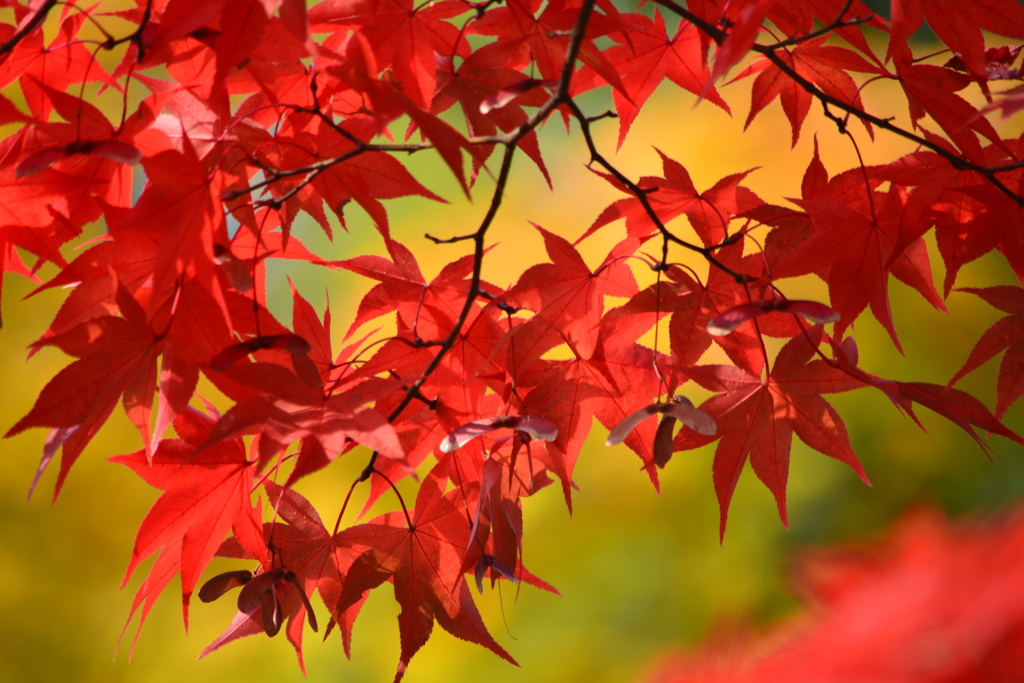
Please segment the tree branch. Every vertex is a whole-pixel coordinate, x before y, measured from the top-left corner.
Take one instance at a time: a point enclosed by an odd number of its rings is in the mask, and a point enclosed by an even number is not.
[[[882,129],[911,141],[937,154],[945,159],[956,169],[976,172],[983,176],[994,186],[1020,206],[1024,206],[1024,197],[1014,192],[995,176],[999,173],[1011,171],[1019,167],[1020,161],[1001,167],[987,167],[971,162],[939,145],[909,131],[893,124],[887,119],[880,118],[823,92],[791,67],[775,53],[777,49],[790,45],[787,41],[773,45],[753,45],[751,51],[761,54],[808,93],[826,105],[831,105]],[[707,34],[719,45],[723,43],[727,36],[727,32],[707,22],[672,0],[652,0],[657,4],[669,9],[688,21]],[[830,31],[840,24],[833,22]]]

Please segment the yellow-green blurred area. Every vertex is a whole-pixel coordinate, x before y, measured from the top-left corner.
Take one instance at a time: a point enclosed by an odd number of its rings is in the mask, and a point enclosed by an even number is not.
[[[1024,493],[1024,451],[995,436],[992,461],[956,426],[921,409],[926,434],[874,390],[829,397],[847,423],[855,449],[874,485],[866,488],[848,468],[794,441],[788,493],[790,529],[782,528],[772,496],[747,468],[736,487],[724,546],[718,542],[718,509],[710,479],[714,446],[676,455],[662,473],[662,495],[655,494],[638,458],[624,447],[604,448],[605,430],[598,424],[577,466],[572,519],[556,486],[525,501],[524,561],[531,571],[559,588],[562,597],[507,583],[476,598],[492,634],[523,666],[518,670],[476,645],[460,642],[437,627],[430,641],[411,662],[407,682],[454,681],[596,683],[634,680],[650,658],[665,647],[697,642],[718,623],[742,620],[767,621],[784,615],[796,605],[784,578],[788,560],[805,545],[879,533],[906,505],[934,500],[952,514],[1000,509]],[[30,505],[25,500],[46,433],[36,429],[0,443],[0,680],[7,682],[302,681],[286,638],[247,637],[197,662],[198,653],[226,627],[235,611],[230,597],[209,605],[192,601],[189,633],[183,631],[177,578],[149,615],[130,664],[127,660],[136,624],[129,626],[116,659],[113,655],[135,591],[149,564],[119,591],[137,527],[160,493],[105,457],[139,449],[138,435],[118,410],[72,470],[60,499],[50,506],[56,464],[45,474]],[[828,171],[833,175],[857,164],[852,144],[814,106],[797,146],[790,150],[790,128],[776,102],[744,132],[750,81],[722,87],[733,116],[667,84],[640,113],[621,152],[614,154],[618,123],[612,118],[594,124],[601,150],[629,177],[662,174],[656,147],[688,168],[699,191],[726,175],[759,167],[744,183],[768,202],[799,196],[800,180],[812,154],[815,133]],[[559,120],[553,118],[541,132],[542,148],[554,181],[553,193],[525,155],[519,155],[484,265],[485,280],[507,287],[530,265],[545,260],[542,240],[530,221],[574,240],[619,193],[585,167],[589,157],[576,125],[569,136]],[[947,314],[934,310],[915,292],[891,279],[892,312],[907,356],[901,356],[868,312],[855,325],[863,369],[884,377],[944,384],[959,369],[976,340],[1001,314],[967,293],[950,294]],[[473,232],[486,211],[493,180],[484,172],[469,203],[436,156],[428,152],[402,158],[417,177],[451,204],[404,198],[387,203],[393,234],[414,251],[428,279],[468,250],[467,244],[435,245],[422,237],[427,232],[441,238]],[[24,299],[35,285],[12,275],[3,284],[4,329],[0,333],[0,429],[6,430],[28,411],[42,388],[69,360],[48,348],[26,362],[26,346],[42,334],[63,298],[61,289]],[[389,586],[373,592],[356,624],[351,661],[346,660],[336,634],[326,643],[307,629],[305,653],[310,681],[391,681],[398,659],[397,607]],[[373,283],[345,271],[276,262],[269,271],[268,304],[283,322],[290,323],[288,276],[320,312],[329,299],[338,344],[361,297]],[[327,261],[383,251],[380,237],[366,217],[354,208],[332,244],[311,221],[299,221],[294,234]],[[369,455],[360,448],[297,486],[331,525],[351,484]],[[988,257],[964,267],[957,285],[981,287],[1015,282],[1001,257]],[[868,164],[883,163],[913,149],[908,143],[879,132],[875,144],[856,123],[852,128]],[[906,124],[905,102],[891,86],[878,84],[864,91],[868,109]],[[580,249],[594,267],[625,231],[616,223],[587,240]],[[993,406],[997,360],[959,385]],[[810,278],[780,284],[788,297],[828,299],[824,285]],[[606,92],[583,97],[584,111],[597,116],[611,105]],[[1017,404],[1006,416],[1008,427],[1024,432],[1024,406]],[[670,260],[685,261],[706,275],[707,265],[680,250]],[[936,283],[942,283],[943,266],[929,237]],[[1008,137],[1020,134],[1020,118],[999,124]],[[654,282],[652,273],[639,264],[635,272],[642,287]],[[238,566],[218,558],[205,577]],[[682,391],[701,401],[706,394],[688,386]],[[199,390],[216,401],[216,392],[204,381]],[[669,226],[690,235],[682,217]],[[366,490],[357,490],[353,509],[361,507]],[[386,495],[376,511],[396,506]],[[712,350],[703,362],[721,361]],[[326,622],[319,598],[313,604]]]

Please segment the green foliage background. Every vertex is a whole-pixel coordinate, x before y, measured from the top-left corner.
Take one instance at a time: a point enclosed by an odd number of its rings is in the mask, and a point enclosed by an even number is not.
[[[922,410],[928,435],[898,413],[879,392],[864,390],[830,398],[847,421],[856,451],[875,487],[864,487],[846,467],[796,443],[789,489],[791,529],[779,523],[771,495],[747,469],[738,485],[724,546],[718,546],[718,511],[709,474],[714,447],[676,455],[663,474],[661,496],[655,495],[635,456],[622,447],[607,450],[599,425],[578,466],[574,516],[570,519],[556,486],[526,503],[525,562],[530,569],[562,590],[561,598],[528,588],[486,592],[478,601],[493,635],[522,663],[521,671],[437,628],[429,644],[412,660],[409,682],[457,681],[595,683],[635,680],[659,650],[700,641],[718,623],[780,619],[797,607],[786,580],[786,565],[801,547],[879,533],[905,507],[931,500],[956,515],[1002,508],[1024,493],[1024,464],[1020,447],[994,437],[992,463],[958,428]],[[197,663],[194,658],[229,622],[234,610],[229,599],[208,606],[193,601],[189,634],[183,632],[175,580],[151,614],[129,665],[133,623],[116,658],[113,652],[142,573],[119,591],[136,529],[159,493],[104,457],[138,449],[138,435],[117,412],[74,469],[59,501],[49,506],[56,466],[44,476],[31,505],[24,501],[46,434],[38,429],[0,443],[0,680],[15,682],[167,683],[242,680],[286,682],[303,680],[285,638],[249,637]],[[647,105],[617,159],[632,177],[660,173],[654,145],[687,166],[700,190],[724,176],[764,164],[746,183],[769,202],[796,195],[817,134],[826,166],[833,175],[857,163],[851,146],[814,110],[794,151],[789,149],[789,128],[776,103],[742,135],[748,85],[726,87],[724,95],[736,108],[732,117],[671,87]],[[550,193],[536,169],[521,156],[484,266],[487,280],[507,286],[544,251],[530,220],[574,239],[616,195],[606,183],[585,170],[585,146],[553,120],[541,134],[557,192]],[[907,354],[902,358],[870,315],[856,324],[862,367],[881,376],[944,383],[953,375],[983,331],[1001,315],[973,296],[954,292],[948,301],[950,316],[933,310],[908,288],[892,280],[894,318]],[[27,412],[42,386],[68,361],[49,348],[25,363],[26,346],[43,332],[62,298],[58,290],[25,300],[33,285],[12,275],[4,284],[4,328],[0,336],[0,430]],[[422,238],[423,231],[442,236],[471,232],[485,211],[490,178],[481,177],[474,205],[464,201],[434,159],[423,154],[407,159],[415,174],[454,203],[449,207],[402,199],[388,205],[395,234],[420,256],[427,279],[463,252],[460,246],[432,246]],[[346,661],[336,636],[326,646],[306,630],[309,680],[390,681],[398,658],[397,606],[386,587],[371,597],[355,630],[352,662]],[[338,339],[368,283],[346,272],[274,268],[269,289],[270,306],[287,322],[290,308],[286,271],[320,311],[329,295]],[[329,519],[336,515],[346,489],[366,461],[358,450],[298,487]],[[309,224],[296,231],[322,257],[336,260],[381,247],[369,220],[353,211],[348,234],[340,230],[333,244]],[[963,269],[961,287],[1014,283],[1000,259],[987,258]],[[855,125],[869,163],[880,163],[910,149],[886,137],[873,146]],[[993,406],[996,363],[991,363],[961,384]],[[585,243],[584,253],[594,265],[618,237],[614,225]],[[782,285],[788,294],[828,299],[823,286],[811,278]],[[905,117],[885,90],[870,89],[867,106]],[[600,123],[603,150],[613,150],[617,121]],[[1007,416],[1007,426],[1024,432],[1024,408],[1017,404]],[[933,248],[936,283],[945,274]],[[590,112],[608,105],[594,96]],[[220,562],[210,575],[233,565]]]

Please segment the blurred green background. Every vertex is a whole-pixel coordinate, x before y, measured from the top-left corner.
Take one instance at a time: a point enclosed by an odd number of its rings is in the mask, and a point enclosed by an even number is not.
[[[866,390],[829,398],[845,418],[856,451],[875,487],[865,487],[846,467],[795,442],[789,486],[790,530],[781,527],[771,495],[747,469],[738,484],[724,546],[718,544],[718,512],[711,482],[712,447],[677,455],[662,474],[662,494],[655,495],[635,456],[622,447],[606,449],[599,425],[577,467],[574,517],[570,519],[556,486],[526,502],[525,562],[533,572],[561,589],[561,598],[529,588],[487,592],[477,601],[493,635],[523,666],[518,670],[476,645],[459,642],[439,628],[411,665],[406,681],[575,682],[599,683],[637,679],[652,656],[668,646],[696,643],[719,623],[779,619],[797,606],[786,580],[786,565],[800,547],[879,533],[905,507],[929,500],[956,514],[1000,509],[1024,493],[1022,448],[995,437],[991,463],[965,433],[922,409],[926,435],[878,393]],[[34,430],[0,443],[0,681],[160,682],[242,680],[301,681],[292,651],[285,638],[248,637],[196,663],[195,657],[230,622],[234,609],[230,600],[191,606],[189,634],[182,627],[176,579],[150,615],[130,664],[127,655],[136,624],[130,625],[118,657],[113,654],[135,590],[149,566],[147,562],[124,590],[118,589],[138,525],[158,494],[126,469],[107,462],[105,457],[139,449],[138,436],[119,410],[78,462],[55,506],[49,504],[56,466],[46,473],[30,505],[24,500],[40,455],[45,430]],[[655,146],[687,166],[699,190],[726,175],[762,165],[745,183],[768,202],[799,195],[799,181],[811,157],[816,132],[826,167],[833,175],[856,164],[852,146],[813,108],[796,149],[789,150],[790,131],[776,102],[743,133],[750,83],[724,87],[733,116],[667,85],[641,113],[616,161],[630,177],[661,174]],[[530,162],[522,155],[490,241],[498,244],[485,261],[485,279],[506,287],[544,252],[531,220],[574,240],[618,194],[587,169],[583,141],[553,119],[542,132],[542,145],[555,182],[553,194]],[[887,378],[945,383],[963,363],[977,337],[1001,315],[970,294],[952,293],[948,315],[932,310],[918,295],[894,280],[890,286],[894,316],[907,357],[901,357],[871,315],[862,316],[855,329],[864,369]],[[68,360],[49,348],[26,363],[26,346],[43,332],[62,299],[60,289],[23,301],[33,285],[13,275],[4,282],[4,328],[0,335],[0,429],[5,430],[29,410],[40,389]],[[440,236],[472,232],[486,210],[490,179],[483,176],[469,204],[434,157],[424,153],[405,160],[418,178],[452,204],[400,199],[388,204],[394,234],[415,251],[428,278],[467,250],[464,245],[433,246],[421,237],[425,231]],[[326,644],[306,630],[308,680],[390,681],[398,659],[397,605],[387,587],[372,594],[355,629],[352,661],[346,661],[336,636]],[[338,340],[369,282],[343,271],[273,265],[269,304],[284,322],[291,319],[286,273],[321,312],[329,295]],[[367,218],[353,209],[348,228],[331,242],[305,222],[295,232],[325,260],[384,250]],[[358,450],[298,487],[330,520],[367,455]],[[1015,282],[1001,258],[985,258],[963,269],[959,286],[985,286]],[[883,135],[873,146],[858,125],[853,127],[869,164],[884,162],[911,148]],[[960,383],[992,407],[997,361]],[[894,92],[872,87],[866,93],[869,109],[906,119]],[[583,253],[595,265],[622,233],[613,225],[585,243]],[[787,295],[828,299],[821,283],[809,279],[783,284]],[[596,123],[603,151],[614,151],[617,120]],[[598,93],[584,99],[591,115],[608,109],[608,97]],[[1016,404],[1007,416],[1008,426],[1024,433],[1024,407]],[[936,283],[945,274],[931,242]],[[1003,124],[1006,134],[1020,133],[1019,118]],[[216,561],[207,576],[230,566]],[[643,285],[651,274],[637,271]]]

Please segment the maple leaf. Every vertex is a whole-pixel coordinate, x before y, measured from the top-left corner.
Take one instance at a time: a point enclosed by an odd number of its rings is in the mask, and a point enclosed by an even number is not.
[[[437,115],[459,102],[465,118],[469,136],[491,136],[499,129],[509,133],[528,121],[522,106],[542,106],[548,97],[539,87],[523,88],[527,84],[543,85],[545,81],[524,78],[522,72],[498,66],[508,55],[501,51],[480,52],[476,50],[455,69],[453,60],[446,56],[438,57],[438,89],[431,111]],[[542,157],[536,133],[532,131],[521,140],[520,147],[537,165],[550,185],[551,181]],[[487,157],[474,157],[474,173]],[[513,52],[513,46],[509,46],[507,52]]]
[[[924,430],[924,427],[914,412],[914,403],[924,406],[948,419],[966,432],[986,454],[991,455],[991,450],[978,434],[974,431],[975,427],[1003,436],[1024,445],[1024,438],[1002,425],[978,399],[963,391],[925,382],[905,382],[883,379],[870,374],[856,367],[857,357],[856,344],[849,351],[830,337],[829,341],[833,348],[836,366],[852,378],[868,386],[873,386],[881,391],[900,410],[906,413]]]
[[[889,261],[895,264],[897,256],[921,248],[919,240],[931,227],[935,228],[937,245],[947,268],[942,294],[949,296],[961,267],[999,246],[1017,270],[1020,260],[1014,256],[1019,253],[1018,226],[1022,225],[1017,205],[1000,193],[993,194],[987,190],[984,178],[975,172],[960,173],[951,168],[936,154],[929,152],[915,152],[885,166],[870,168],[868,177],[914,188],[909,191],[896,245]],[[984,151],[992,163],[998,163],[1003,153],[991,146]]]
[[[300,438],[314,438],[320,443],[329,459],[334,459],[348,448],[347,442],[358,442],[390,458],[404,460],[404,455],[393,428],[379,413],[362,405],[395,391],[398,382],[391,380],[369,380],[345,391],[325,392],[321,379],[311,362],[303,356],[295,356],[293,362],[296,373],[274,363],[240,363],[222,373],[229,380],[256,390],[262,394],[239,402],[220,419],[207,440],[208,445],[248,433],[260,433],[260,457],[266,459]]]
[[[181,575],[183,616],[187,628],[189,599],[203,571],[217,551],[228,532],[232,531],[244,548],[264,566],[268,566],[267,552],[262,533],[260,505],[251,506],[251,492],[256,462],[247,460],[241,440],[222,442],[198,452],[196,448],[204,441],[216,422],[213,418],[190,408],[177,416],[173,424],[181,439],[163,441],[151,460],[145,450],[111,458],[112,462],[126,465],[149,484],[164,491],[140,526],[122,586],[126,584],[141,561],[162,548],[161,556],[136,596],[136,607],[141,596],[158,594],[166,585],[168,576],[179,570]],[[152,602],[148,597],[143,620]]]
[[[664,177],[643,177],[638,184],[643,189],[648,190],[647,199],[663,224],[680,215],[686,215],[692,227],[705,246],[718,245],[725,239],[729,224],[735,214],[750,211],[762,203],[755,193],[738,184],[752,171],[726,176],[705,192],[697,192],[685,167],[657,149],[662,160]],[[604,210],[577,243],[588,237],[598,229],[620,218],[625,218],[628,235],[641,239],[648,237],[657,230],[639,199],[631,197],[618,200]],[[626,189],[611,177],[605,177],[622,191]]]
[[[616,330],[613,322],[600,327],[598,344],[591,356],[585,356],[573,346],[574,359],[544,362],[535,365],[519,377],[518,385],[530,388],[523,401],[523,409],[533,414],[543,415],[559,426],[557,438],[547,446],[540,458],[547,468],[560,479],[567,506],[572,512],[572,473],[595,416],[606,428],[611,429],[663,391],[655,366],[655,355],[651,350],[634,343],[618,344],[604,343]],[[654,429],[642,423],[625,438],[625,444],[639,456],[656,490],[659,486],[653,450]]]
[[[318,514],[309,501],[293,490],[276,484],[268,478],[263,484],[268,494],[268,505],[281,520],[263,524],[265,540],[277,568],[261,575],[265,577],[259,595],[238,596],[238,612],[226,630],[203,651],[202,657],[239,638],[272,631],[287,617],[286,635],[296,652],[300,667],[305,671],[302,646],[303,620],[307,620],[314,632],[318,630],[315,613],[307,597],[318,591],[329,612],[333,612],[340,594],[342,577],[358,554],[350,548],[339,546],[324,526]],[[207,581],[200,593],[207,592],[211,600],[240,585],[249,585],[251,572],[243,570],[221,574]],[[217,552],[219,556],[243,559],[256,559],[234,537],[226,541]],[[345,652],[350,653],[352,624],[362,603],[352,606],[340,624]],[[265,610],[261,599],[266,599],[268,589],[273,589],[279,607],[275,610],[269,599]],[[270,630],[263,615],[277,612],[280,618],[270,622]]]
[[[122,396],[125,409],[130,419],[149,441],[149,420],[156,378],[156,359],[159,352],[159,340],[152,331],[140,306],[123,287],[118,286],[117,302],[123,317],[106,316],[90,319],[64,333],[39,340],[40,345],[55,346],[78,359],[59,372],[44,388],[31,411],[15,424],[4,436],[9,437],[31,427],[51,427],[57,441],[48,445],[31,486],[32,490],[58,446],[63,445],[63,455],[54,493],[54,501],[59,494],[70,468],[105,422]]]
[[[996,109],[1002,109],[1002,118],[1006,118],[1024,107],[1024,86],[1018,86],[1010,90],[1004,92],[992,103],[984,108],[982,112],[987,112]]]
[[[611,65],[621,73],[625,91],[613,90],[613,98],[620,121],[618,148],[622,144],[642,106],[666,77],[678,86],[703,97],[730,113],[730,109],[714,87],[710,86],[711,75],[706,66],[701,48],[701,34],[690,22],[681,22],[672,38],[667,36],[664,18],[659,10],[655,9],[653,20],[641,14],[623,14],[623,19],[629,22],[631,29],[621,40],[628,39],[628,43],[615,46],[603,52]],[[574,81],[574,88],[580,92],[604,83],[593,69],[583,68]]]
[[[892,14],[892,35],[887,59],[897,52],[917,30],[925,19],[940,40],[947,45],[954,54],[959,56],[968,71],[982,79],[985,74],[985,48],[981,31],[986,30],[1010,37],[1024,38],[1024,8],[1012,0],[983,0],[967,6],[954,0],[899,0],[893,3]]]
[[[953,386],[963,377],[1005,349],[1006,353],[1000,364],[997,386],[995,417],[999,420],[1014,402],[1024,394],[1024,298],[1019,287],[997,286],[988,288],[965,288],[961,290],[978,296],[998,309],[1010,314],[998,321],[984,333],[961,368],[949,382],[947,386]]]
[[[201,161],[186,136],[184,151],[166,151],[144,160],[142,165],[151,180],[136,204],[122,222],[110,228],[112,235],[128,231],[136,231],[153,236],[159,243],[154,276],[154,290],[161,291],[168,289],[191,268],[195,272],[227,315],[223,292],[215,275],[213,235],[218,213],[220,185],[218,176],[209,177]]]
[[[483,580],[489,571],[493,584],[500,577],[518,584],[522,581],[549,591],[557,595],[558,591],[526,570],[521,561],[523,528],[522,498],[533,494],[551,483],[542,464],[531,456],[530,441],[515,436],[499,439],[489,451],[483,464],[478,497],[469,536],[477,541],[467,548],[462,568],[464,572],[472,569],[479,592],[483,593]]]
[[[703,387],[719,393],[701,405],[701,409],[717,422],[721,439],[715,453],[713,468],[715,489],[720,508],[720,538],[724,538],[729,505],[741,472],[748,459],[758,477],[774,495],[781,520],[787,527],[786,494],[792,438],[794,432],[805,443],[820,452],[847,464],[865,483],[870,484],[852,449],[844,422],[835,410],[821,395],[847,391],[865,386],[863,382],[834,367],[823,359],[812,360],[822,337],[821,326],[815,326],[808,334],[795,337],[782,348],[764,379],[756,377],[737,367],[716,365],[694,367],[689,370],[691,378]],[[715,439],[694,437],[692,432],[683,431],[676,437],[675,450],[689,450]]]
[[[799,44],[791,50],[781,51],[777,55],[788,67],[835,99],[863,109],[859,87],[845,71],[850,70],[881,75],[888,74],[885,70],[868,62],[854,52],[840,47],[822,45],[825,37]],[[774,63],[765,59],[745,69],[734,81],[760,71],[752,87],[752,105],[744,126],[745,131],[757,115],[779,96],[792,129],[792,147],[796,145],[802,125],[811,106],[812,95]],[[869,122],[865,122],[866,129],[873,138],[873,130]]]
[[[418,107],[402,93],[398,92],[377,77],[378,68],[373,48],[362,33],[355,33],[355,39],[350,42],[344,65],[327,67],[330,74],[336,75],[353,89],[366,95],[372,105],[374,118],[380,133],[389,122],[402,115],[407,115],[426,138],[433,142],[439,154],[455,175],[465,193],[469,196],[469,189],[465,176],[460,150],[465,150],[473,157],[478,157],[482,154],[449,124],[425,110]]]
[[[806,36],[812,33],[816,25],[816,21],[826,25],[834,25],[839,22],[850,21],[850,23],[837,25],[834,32],[881,67],[883,63],[875,56],[862,28],[866,26],[888,33],[889,23],[877,15],[870,7],[860,0],[810,0],[806,2],[783,0],[772,7],[768,13],[768,20],[786,36]]]
[[[301,635],[304,621],[302,615],[312,615],[309,604],[293,573],[278,569],[261,573],[246,583],[243,591],[249,590],[249,594],[241,593],[238,599],[238,612],[226,630],[199,654],[200,659],[215,651],[226,644],[246,636],[264,633],[271,637],[277,635],[282,627],[286,614],[288,621],[286,628],[287,637],[295,649],[300,669],[305,675],[305,667],[301,647]],[[315,620],[310,617],[310,626],[316,631]],[[218,580],[219,576],[210,581]]]
[[[931,65],[905,64],[897,60],[897,76],[908,98],[911,119],[915,125],[927,114],[936,122],[968,159],[983,163],[984,155],[977,134],[982,135],[997,145],[1004,144],[997,131],[987,119],[979,115],[977,109],[955,93],[966,86],[970,81],[968,77],[950,70]]]
[[[987,100],[991,105],[992,99],[988,86],[988,81],[999,80],[1021,80],[1020,70],[1012,67],[1023,46],[1001,46],[1003,47],[988,48],[985,52],[985,69],[984,78],[972,74],[974,80],[978,82]],[[967,71],[966,67],[959,56],[954,56],[944,64],[945,67],[959,71]]]
[[[792,565],[791,578],[805,604],[800,614],[774,626],[751,642],[734,642],[728,648],[704,647],[703,651],[663,662],[647,680],[679,683],[718,679],[738,683],[780,683],[796,680],[897,680],[909,682],[962,679],[1011,681],[1020,676],[1021,666],[1016,653],[1022,645],[1021,626],[1024,622],[1024,605],[1012,587],[1021,580],[1021,568],[1014,560],[1024,532],[1019,513],[996,518],[949,521],[938,509],[920,508],[905,512],[879,540],[805,550]],[[945,654],[940,663],[931,657],[937,642]]]
[[[573,245],[563,238],[535,225],[542,234],[551,263],[533,266],[525,272],[517,283],[502,297],[501,301],[536,312],[530,320],[508,332],[510,353],[515,353],[515,368],[526,369],[550,348],[565,342],[571,343],[584,357],[590,357],[596,347],[600,320],[604,310],[603,300],[606,295],[629,297],[637,291],[636,283],[623,258],[634,250],[638,244],[636,240],[628,239],[615,246],[598,269],[592,272]]]
[[[425,291],[427,284],[412,253],[401,243],[391,239],[384,240],[392,260],[374,255],[365,255],[337,263],[337,265],[380,282],[369,291],[361,300],[354,320],[345,337],[350,337],[358,328],[377,317],[397,310],[404,326],[411,328],[418,322],[417,313],[420,297]]]
[[[730,18],[730,29],[726,37],[717,50],[711,76],[712,81],[716,80],[723,75],[750,50],[762,28],[762,22],[778,0],[756,0],[752,2],[739,4],[734,16]]]
[[[940,311],[945,308],[934,289],[927,251],[919,238],[900,254],[896,252],[907,195],[899,186],[892,185],[887,193],[878,191],[874,181],[867,185],[858,171],[849,171],[824,182],[828,178],[816,151],[805,177],[817,174],[818,180],[804,183],[806,194],[802,200],[792,200],[808,213],[816,231],[791,251],[787,257],[773,267],[773,277],[783,278],[815,272],[827,272],[831,306],[842,316],[836,324],[836,334],[840,335],[867,306],[887,331],[896,346],[900,348],[889,305],[888,278],[890,273],[916,289]]]
[[[267,543],[273,550],[280,565],[297,577],[297,585],[304,594],[312,595],[316,590],[329,611],[333,611],[340,596],[342,577],[356,556],[352,551],[339,545],[325,527],[316,511],[310,503],[294,490],[276,485],[270,480],[265,480],[264,486],[268,493],[268,504],[287,525],[269,523],[264,526]],[[350,632],[345,632],[345,650],[349,649]],[[303,614],[300,610],[293,616],[301,622]],[[310,605],[306,603],[303,607],[312,614]]]
[[[72,12],[61,18],[49,45],[45,45],[43,31],[31,31],[10,48],[10,57],[0,63],[0,88],[5,88],[16,79],[24,95],[25,102],[32,114],[42,120],[48,120],[54,105],[47,94],[39,85],[44,83],[54,90],[62,93],[68,91],[70,85],[90,82],[114,85],[113,81],[102,65],[98,64],[83,43],[75,39],[78,33],[88,20],[87,12]]]
[[[37,290],[75,284],[75,288],[49,329],[33,347],[38,349],[64,334],[70,334],[76,327],[103,324],[102,319],[120,311],[118,304],[130,305],[131,291],[155,309],[154,316],[146,325],[154,354],[162,354],[159,376],[150,373],[139,382],[126,406],[131,405],[130,417],[142,434],[150,454],[154,451],[173,417],[186,406],[197,385],[200,367],[207,369],[212,358],[237,341],[223,318],[223,311],[208,290],[194,278],[175,283],[165,292],[154,292],[149,277],[156,262],[158,247],[152,239],[134,231],[120,234],[117,239],[96,245],[77,259],[62,273]],[[288,333],[261,307],[254,308],[252,300],[229,291],[224,293],[224,300],[234,328],[241,334],[254,334],[260,330],[272,337]],[[150,433],[149,411],[152,401],[154,383],[159,391],[156,420]],[[238,399],[250,396],[250,391],[228,386],[222,380],[219,385],[229,396]],[[110,278],[111,269],[116,269],[124,281]],[[139,311],[134,319],[145,321],[145,315]],[[77,383],[67,385],[67,391],[76,391]],[[72,446],[76,443],[73,433],[70,440]]]
[[[345,227],[346,223],[344,209],[353,200],[371,216],[382,233],[388,234],[390,229],[386,211],[379,200],[418,194],[440,202],[444,200],[421,185],[400,162],[390,155],[378,152],[360,152],[356,142],[367,142],[375,132],[369,119],[337,128],[322,126],[312,132],[304,119],[314,120],[307,115],[289,117],[290,130],[278,132],[273,145],[264,145],[256,161],[263,168],[301,169],[322,166],[314,175],[303,180],[301,176],[274,186],[270,192],[280,198],[291,196],[287,202],[315,217],[328,236],[332,236],[332,229],[321,206],[326,203]]]
[[[469,25],[467,33],[497,36],[497,42],[481,48],[476,52],[489,57],[490,51],[498,51],[510,55],[503,66],[519,70],[534,61],[543,79],[555,80],[559,78],[569,43],[567,32],[572,29],[576,19],[576,10],[581,4],[579,0],[561,0],[547,5],[538,17],[534,17],[542,3],[537,0],[510,0],[505,7],[490,8],[481,19]],[[605,15],[594,13],[587,27],[587,33],[579,47],[579,59],[589,66],[607,82],[620,91],[624,90],[619,74],[607,57],[593,42],[594,38],[621,30],[623,22],[611,3],[600,3]]]
[[[355,526],[341,532],[337,538],[339,544],[367,548],[353,563],[346,575],[337,609],[341,611],[357,603],[365,592],[389,580],[393,581],[395,597],[402,608],[398,618],[401,637],[401,655],[395,682],[402,679],[412,657],[428,639],[435,620],[447,631],[459,638],[480,644],[515,665],[514,660],[489,635],[474,604],[461,570],[464,553],[470,542],[466,513],[454,501],[458,498],[443,494],[449,461],[443,458],[422,481],[414,510],[407,513],[389,513],[369,523]]]
[[[348,28],[358,27],[373,47],[380,68],[391,67],[406,94],[417,107],[429,110],[435,93],[437,80],[437,65],[434,54],[468,56],[468,45],[459,42],[459,31],[455,26],[444,20],[464,13],[466,9],[462,3],[450,0],[421,5],[408,0],[329,0],[313,7],[309,13],[312,30]]]
[[[749,305],[749,291],[720,269],[711,269],[705,284],[680,268],[672,268],[668,273],[670,279],[689,293],[686,297],[669,298],[664,309],[672,312],[669,328],[670,347],[677,363],[683,367],[696,364],[713,341],[724,350],[732,362],[753,374],[760,374],[764,365],[764,358],[757,335],[748,327],[739,326],[731,335],[715,336],[708,333],[708,326],[713,320],[736,306]],[[734,243],[718,251],[716,256],[723,265],[739,272],[746,270],[752,263],[763,268],[760,257],[742,257],[745,239],[741,238]],[[761,328],[765,334],[789,337],[796,333],[793,329],[774,329],[768,324]]]
[[[122,127],[115,129],[101,111],[91,104],[69,94],[56,90],[47,83],[36,81],[36,86],[45,94],[57,113],[69,123],[38,121],[34,129],[36,145],[45,145],[49,148],[39,151],[19,163],[15,173],[18,178],[36,173],[63,159],[79,154],[93,154],[131,165],[138,164],[142,157],[141,151],[125,141],[113,139],[127,133],[124,137],[130,138],[133,131]],[[26,122],[33,121],[17,113],[16,117]],[[60,147],[51,146],[58,142],[64,142]],[[151,123],[147,116],[144,123]]]

